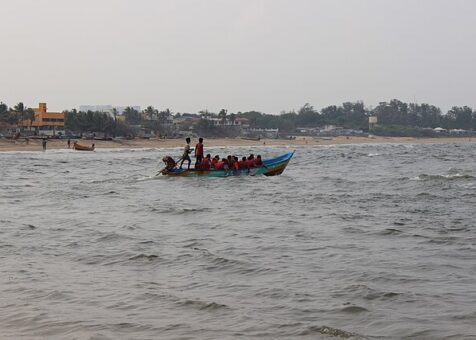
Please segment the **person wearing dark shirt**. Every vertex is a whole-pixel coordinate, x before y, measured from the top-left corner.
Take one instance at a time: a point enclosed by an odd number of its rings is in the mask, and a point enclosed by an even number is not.
[[[257,155],[256,159],[255,160],[254,164],[256,167],[260,167],[264,166],[263,161],[262,163],[261,155]]]

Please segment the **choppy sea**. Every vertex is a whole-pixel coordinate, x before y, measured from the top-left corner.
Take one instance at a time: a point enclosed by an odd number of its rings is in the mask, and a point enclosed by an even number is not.
[[[0,159],[0,339],[427,339],[476,339],[476,144],[437,145],[346,145],[297,147],[295,155],[283,175],[274,177],[170,178],[155,175],[165,154],[180,154],[178,149],[100,150],[91,153],[66,150],[40,152],[2,152]],[[205,150],[215,155],[262,153],[264,159],[289,151],[290,147],[260,147],[256,148],[217,148]]]

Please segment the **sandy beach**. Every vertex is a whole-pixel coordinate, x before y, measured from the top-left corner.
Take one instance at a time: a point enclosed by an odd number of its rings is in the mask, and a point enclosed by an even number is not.
[[[404,144],[436,144],[459,143],[476,143],[476,137],[423,138],[401,137],[346,137],[342,136],[338,137],[328,138],[308,137],[298,137],[292,140],[282,139],[262,139],[258,141],[238,138],[227,138],[205,139],[205,146],[258,146],[268,145],[272,146],[281,145],[324,145],[347,144],[379,144],[383,143]],[[184,144],[183,139],[137,139],[131,140],[117,139],[112,141],[92,140],[78,140],[79,144],[89,146],[94,143],[96,148],[164,148],[179,147]],[[41,140],[35,139],[31,139],[28,141],[21,139],[15,141],[7,139],[0,139],[0,152],[11,151],[42,151],[42,145]],[[50,139],[47,144],[47,149],[67,149],[67,140],[60,140]],[[197,141],[192,140],[192,145]]]

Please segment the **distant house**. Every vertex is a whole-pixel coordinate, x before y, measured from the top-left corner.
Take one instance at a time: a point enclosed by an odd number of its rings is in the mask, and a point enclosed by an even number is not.
[[[64,134],[64,121],[65,117],[63,112],[49,112],[47,109],[47,103],[39,103],[39,108],[33,108],[34,114],[34,120],[32,121],[28,119],[21,122],[21,126],[25,128],[33,128],[38,134],[43,135],[49,135]]]
[[[249,126],[249,122],[247,118],[237,117],[231,120],[229,116],[224,119],[216,117],[205,117],[202,119],[204,119],[210,122],[215,126],[228,127],[247,127]]]
[[[248,128],[243,131],[243,134],[246,136],[258,137],[265,138],[278,138],[279,136],[279,129],[277,128],[273,129],[271,128],[267,129],[261,128]]]
[[[0,120],[0,137],[3,136],[11,135],[17,132],[17,125],[15,124],[10,124],[5,122],[1,122]]]

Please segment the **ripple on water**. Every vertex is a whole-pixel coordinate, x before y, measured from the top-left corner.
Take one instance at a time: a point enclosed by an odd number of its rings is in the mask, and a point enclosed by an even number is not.
[[[473,338],[475,333],[476,274],[474,270],[476,161],[475,145],[374,145],[298,146],[295,156],[282,176],[215,179],[188,179],[157,176],[157,162],[165,154],[178,154],[180,149],[106,150],[91,154],[66,152],[28,153],[0,153],[0,235],[0,283],[2,287],[0,328],[7,339],[106,338],[274,339],[381,338]],[[269,147],[207,148],[210,153],[244,155],[258,152],[266,157],[282,153],[287,147]]]

